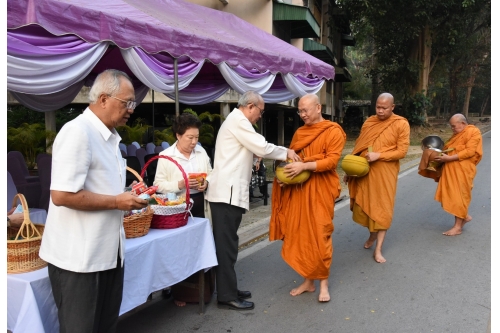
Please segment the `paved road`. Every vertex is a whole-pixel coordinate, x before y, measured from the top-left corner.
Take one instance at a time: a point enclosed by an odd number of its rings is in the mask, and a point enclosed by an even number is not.
[[[251,311],[218,310],[214,296],[204,315],[198,314],[198,306],[189,304],[185,308],[176,307],[172,300],[155,299],[139,311],[120,320],[118,332],[233,332],[350,332],[391,333],[417,332],[486,333],[491,312],[491,136],[488,132],[484,137],[484,157],[478,168],[470,211],[473,218],[460,236],[448,237],[440,234],[453,226],[453,218],[442,210],[439,203],[433,200],[436,185],[432,180],[419,176],[414,167],[400,175],[393,225],[384,242],[384,255],[389,262],[382,264],[374,263],[371,250],[362,249],[368,231],[353,222],[347,204],[337,205],[335,214],[334,257],[329,281],[332,300],[328,303],[318,303],[318,292],[292,297],[287,293],[303,280],[282,259],[280,254],[281,242],[263,241],[241,252],[236,266],[240,288],[251,290],[256,307]]]

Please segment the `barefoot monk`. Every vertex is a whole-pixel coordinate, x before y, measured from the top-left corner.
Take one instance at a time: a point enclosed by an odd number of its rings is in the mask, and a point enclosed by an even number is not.
[[[448,153],[435,157],[435,161],[443,162],[440,176],[435,196],[435,200],[441,202],[443,209],[455,217],[454,227],[442,234],[449,236],[461,235],[464,224],[473,219],[468,213],[468,208],[471,201],[471,194],[473,186],[473,180],[476,174],[476,166],[482,158],[483,153],[482,146],[482,138],[480,130],[475,126],[468,123],[465,116],[461,114],[455,114],[450,119],[449,123],[452,129],[453,133],[452,137],[445,143],[444,150],[452,150]]]
[[[382,247],[387,231],[391,226],[395,201],[398,175],[400,167],[399,160],[405,157],[409,146],[410,127],[406,119],[393,113],[395,105],[393,96],[388,93],[382,93],[376,101],[376,115],[369,117],[362,126],[359,136],[355,143],[352,154],[365,157],[369,163],[369,173],[362,177],[344,177],[344,181],[348,182],[350,201],[350,208],[353,213],[353,220],[368,229],[370,234],[368,239],[363,247],[369,250],[376,241],[376,246],[373,254],[376,262],[381,263],[387,261],[382,255]]]
[[[291,179],[305,170],[311,171],[311,177],[302,184],[293,184],[287,185],[276,179],[273,184],[272,201],[272,209],[269,236],[270,240],[283,240],[282,257],[294,270],[304,278],[304,282],[297,288],[291,290],[290,295],[296,296],[304,292],[315,292],[314,280],[320,280],[320,290],[318,299],[321,303],[329,301],[328,280],[333,252],[333,246],[331,236],[333,232],[334,203],[340,194],[340,181],[336,170],[346,139],[346,135],[338,123],[323,119],[321,112],[321,104],[316,94],[307,94],[300,99],[298,105],[298,114],[304,122],[304,126],[300,127],[293,136],[290,147],[301,157],[303,161],[288,164],[285,168],[285,172]]]

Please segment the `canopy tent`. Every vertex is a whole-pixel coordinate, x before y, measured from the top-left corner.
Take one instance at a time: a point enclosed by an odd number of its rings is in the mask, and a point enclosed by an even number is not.
[[[69,104],[76,97],[83,85],[90,86],[97,74],[108,67],[125,71],[133,77],[137,101],[141,102],[149,89],[161,92],[171,98],[186,104],[198,105],[213,101],[223,95],[230,87],[239,93],[254,90],[262,94],[267,103],[277,103],[319,91],[325,80],[334,79],[334,68],[272,35],[265,32],[232,14],[215,10],[180,0],[7,0],[7,88],[18,101],[31,108],[40,111],[54,110]]]

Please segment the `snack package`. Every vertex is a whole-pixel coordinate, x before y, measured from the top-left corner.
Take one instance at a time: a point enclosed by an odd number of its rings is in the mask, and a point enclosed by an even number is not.
[[[145,192],[144,192],[139,195],[137,196],[140,198],[145,200],[149,200],[150,199],[150,195]]]
[[[203,186],[205,180],[207,175],[206,173],[189,173],[188,176],[189,179],[197,179],[199,186]]]
[[[18,205],[14,211],[13,214],[20,213],[24,212],[23,211],[22,205],[20,204],[18,204]]]
[[[145,183],[143,182],[139,182],[132,186],[132,187],[131,191],[138,195],[146,191],[147,189],[147,187]]]
[[[151,196],[151,195],[155,194],[158,188],[158,186],[152,186],[148,187],[146,191],[142,192],[145,193]]]

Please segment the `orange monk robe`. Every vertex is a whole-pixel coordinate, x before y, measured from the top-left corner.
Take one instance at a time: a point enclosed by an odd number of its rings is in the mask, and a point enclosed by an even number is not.
[[[482,158],[483,153],[482,146],[482,138],[480,130],[473,125],[467,125],[463,131],[452,136],[445,144],[444,149],[455,148],[447,155],[454,155],[458,154],[459,160],[443,163],[442,170],[435,196],[435,200],[441,202],[443,209],[447,212],[457,217],[464,219],[467,217],[468,209],[471,199],[471,194],[473,186],[473,180],[476,174],[476,166]]]
[[[339,177],[336,170],[346,139],[346,135],[341,127],[336,123],[325,120],[312,125],[305,125],[299,128],[293,136],[290,148],[297,152],[304,162],[316,161],[317,167],[308,180],[302,184],[279,186],[276,179],[273,184],[272,207],[269,236],[269,240],[283,240],[282,257],[296,272],[305,278],[312,279],[326,279],[329,275],[333,251],[331,236],[334,229],[333,221],[335,199],[339,197],[341,189]]]
[[[407,119],[394,114],[387,119],[382,121],[375,116],[369,117],[362,126],[360,135],[356,141],[352,154],[365,156],[369,146],[373,147],[373,152],[381,153],[378,160],[369,164],[369,171],[367,175],[359,178],[351,177],[348,183],[350,198],[350,207],[351,211],[356,203],[366,215],[384,230],[390,229],[392,221],[397,185],[397,179],[400,167],[399,160],[405,157],[409,146],[410,128]]]

